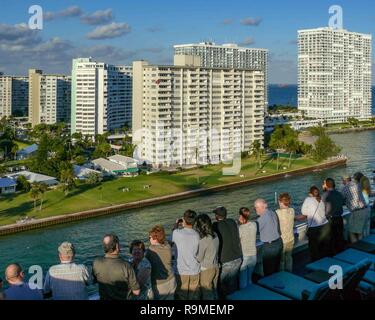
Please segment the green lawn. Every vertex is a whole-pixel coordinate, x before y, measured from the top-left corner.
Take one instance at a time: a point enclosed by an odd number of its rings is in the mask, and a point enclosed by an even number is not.
[[[31,145],[20,141],[13,141],[18,145],[19,149],[20,150],[29,146]]]
[[[264,163],[264,166],[260,171],[254,159],[246,159],[242,161],[242,169],[240,174],[236,176],[222,176],[222,167],[230,167],[230,165],[213,165],[189,170],[174,174],[162,173],[148,175],[142,175],[132,178],[120,178],[104,182],[98,186],[92,186],[81,184],[72,192],[66,197],[63,192],[56,190],[52,190],[47,192],[44,196],[43,209],[34,211],[33,206],[33,202],[29,194],[19,194],[0,197],[0,225],[5,225],[14,223],[21,218],[26,216],[40,218],[70,213],[117,204],[146,199],[164,195],[202,188],[210,187],[257,177],[265,176],[276,173],[276,160],[270,160]],[[287,172],[287,171],[315,165],[317,163],[310,159],[302,158],[297,160],[293,160],[291,168],[284,170],[283,167],[288,167],[288,159],[280,159],[280,168],[279,172]],[[151,189],[142,189],[145,184],[151,184]],[[124,187],[130,188],[130,192],[121,192]],[[267,172],[262,173],[263,169]]]

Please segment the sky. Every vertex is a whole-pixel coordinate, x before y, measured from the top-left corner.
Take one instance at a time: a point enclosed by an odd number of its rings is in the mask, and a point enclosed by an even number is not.
[[[187,1],[169,0],[113,0],[101,1],[84,0],[80,1],[34,0],[1,0],[0,21],[0,70],[6,74],[26,75],[29,68],[40,68],[46,73],[61,73],[70,74],[72,58],[92,56],[95,60],[113,64],[130,64],[135,60],[144,59],[154,63],[170,64],[173,60],[173,45],[206,41],[213,41],[218,44],[227,43],[237,43],[243,46],[268,49],[270,57],[269,62],[269,83],[274,84],[297,84],[297,30],[302,29],[328,26],[330,16],[328,10],[331,5],[340,5],[343,9],[344,28],[351,31],[372,34],[375,30],[375,2],[371,0],[356,0],[335,1],[319,0],[311,1],[302,0],[191,0]],[[27,26],[31,15],[28,11],[31,5],[39,5],[43,10],[43,30],[32,30]]]

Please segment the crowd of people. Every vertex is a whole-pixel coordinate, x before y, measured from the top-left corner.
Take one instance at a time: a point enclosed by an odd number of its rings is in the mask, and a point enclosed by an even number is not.
[[[215,222],[206,214],[198,214],[192,210],[187,210],[175,224],[171,235],[168,239],[163,225],[156,225],[149,232],[149,243],[147,249],[144,241],[136,240],[130,243],[131,260],[125,260],[120,256],[121,248],[118,236],[114,234],[106,234],[102,241],[104,255],[95,259],[90,267],[75,262],[76,249],[72,243],[64,242],[58,248],[60,264],[50,267],[44,279],[43,288],[33,288],[26,280],[21,266],[17,263],[10,264],[5,271],[5,278],[9,286],[1,294],[0,299],[19,300],[38,300],[49,298],[56,300],[88,300],[87,286],[98,283],[100,300],[196,300],[200,299],[207,300],[225,299],[228,295],[251,284],[254,278],[254,270],[257,265],[257,257],[261,257],[262,272],[261,276],[267,276],[279,271],[293,271],[293,251],[295,238],[294,229],[295,221],[307,221],[307,233],[310,258],[314,261],[326,256],[332,256],[343,250],[346,244],[344,237],[343,209],[345,205],[350,212],[348,227],[350,242],[355,242],[370,233],[370,202],[371,190],[369,178],[358,172],[352,177],[343,177],[343,189],[339,192],[332,177],[324,181],[322,194],[317,186],[311,187],[298,215],[293,208],[291,196],[287,193],[281,193],[278,198],[279,207],[274,213],[264,199],[257,199],[251,209],[244,207],[240,208],[237,219],[228,218],[227,208],[220,206],[213,210]],[[257,249],[257,235],[263,244]]]

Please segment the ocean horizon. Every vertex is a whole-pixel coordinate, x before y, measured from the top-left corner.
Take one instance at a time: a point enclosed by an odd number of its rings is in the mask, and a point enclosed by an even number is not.
[[[270,84],[268,87],[268,95],[269,105],[271,106],[275,104],[278,105],[289,105],[297,108],[298,102],[298,86],[294,84]],[[372,88],[372,114],[375,114],[375,85]]]

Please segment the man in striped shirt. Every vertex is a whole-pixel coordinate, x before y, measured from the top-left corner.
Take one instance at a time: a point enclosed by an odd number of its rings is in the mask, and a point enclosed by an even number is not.
[[[79,265],[74,263],[75,250],[73,244],[65,242],[58,247],[59,256],[61,263],[50,268],[46,276],[44,284],[44,294],[52,293],[53,300],[88,300],[88,295],[85,287],[91,283],[91,276],[89,270],[83,265]]]

